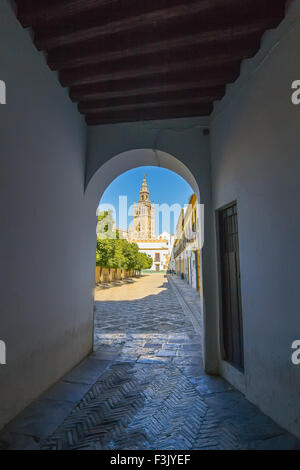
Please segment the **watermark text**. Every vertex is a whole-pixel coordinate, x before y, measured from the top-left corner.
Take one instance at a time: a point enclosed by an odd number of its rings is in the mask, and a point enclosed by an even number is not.
[[[291,88],[296,91],[294,91],[291,96],[291,100],[294,105],[299,105],[300,103],[300,80],[294,80],[292,83]]]
[[[5,105],[6,103],[6,85],[4,81],[2,80],[0,80],[0,104]]]
[[[300,340],[296,340],[292,343],[291,347],[293,351],[291,358],[292,363],[295,365],[299,365],[300,363]]]
[[[2,340],[0,340],[0,365],[5,365],[6,363],[6,345],[4,341]]]

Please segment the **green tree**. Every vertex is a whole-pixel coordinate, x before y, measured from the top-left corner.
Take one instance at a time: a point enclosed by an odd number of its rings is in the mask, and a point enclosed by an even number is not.
[[[152,265],[153,262],[151,256],[141,252],[138,252],[136,263],[136,267],[135,269],[140,272],[143,269],[150,269]]]
[[[112,247],[112,256],[109,261],[108,265],[112,268],[120,268],[124,267],[126,260],[124,253],[124,242],[128,243],[124,240],[118,238],[114,240],[110,240]]]
[[[124,239],[123,249],[123,253],[125,261],[123,266],[126,270],[131,271],[129,270],[134,270],[137,262],[138,251],[139,253],[138,245],[135,243],[130,243],[125,240]]]
[[[97,237],[96,256],[96,264],[101,267],[101,273],[103,268],[123,268],[128,271],[133,270],[140,271],[143,269],[151,268],[152,264],[152,258],[144,253],[139,252],[138,244],[134,243],[129,243],[127,240],[119,238],[105,238]]]
[[[102,268],[104,268],[109,267],[109,263],[110,259],[114,256],[114,247],[112,243],[115,240],[97,238],[96,255],[96,264]]]
[[[146,264],[144,268],[145,269],[151,269],[152,265],[153,265],[153,261],[151,256],[150,255],[146,255],[147,257],[147,259],[145,263]]]

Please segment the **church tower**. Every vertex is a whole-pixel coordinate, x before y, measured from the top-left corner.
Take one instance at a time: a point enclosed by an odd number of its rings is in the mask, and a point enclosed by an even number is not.
[[[149,197],[149,191],[146,179],[146,175],[144,175],[142,185],[140,191],[140,195],[139,202],[134,204],[133,215],[133,225],[130,239],[131,238],[137,240],[148,240],[154,238],[155,230],[154,223],[155,219],[154,204],[151,204]]]

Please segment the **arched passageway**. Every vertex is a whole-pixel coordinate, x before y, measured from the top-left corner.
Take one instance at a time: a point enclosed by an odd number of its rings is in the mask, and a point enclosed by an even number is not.
[[[283,432],[244,398],[241,393],[219,377],[206,375],[203,369],[201,337],[205,339],[205,326],[202,313],[204,301],[202,288],[201,295],[184,281],[175,277],[159,273],[130,279],[130,285],[106,286],[97,299],[97,290],[94,315],[97,339],[93,353],[55,385],[39,400],[8,426],[8,434],[0,434],[0,444],[6,448],[21,445],[30,448],[75,450],[80,449],[115,450],[140,449],[184,449],[240,449],[259,448],[261,442],[271,435],[277,437],[276,445],[297,447],[297,440]],[[177,158],[165,152],[146,149],[134,149],[120,154],[110,159],[95,175],[95,184],[102,193],[116,176],[131,168],[153,165],[170,169],[186,179],[201,202],[201,191],[191,171]],[[35,435],[34,442],[27,435]],[[53,419],[53,406],[57,410]],[[11,438],[17,434],[16,442]]]
[[[214,319],[214,313],[209,306],[210,302],[206,300],[206,291],[209,291],[206,286],[215,282],[211,276],[211,270],[207,268],[211,254],[209,243],[210,242],[209,231],[209,224],[207,230],[205,225],[211,215],[210,212],[210,206],[205,205],[201,191],[200,184],[204,181],[205,186],[202,191],[207,195],[210,183],[208,174],[205,181],[205,179],[199,170],[193,174],[192,170],[184,162],[184,158],[180,158],[158,149],[145,148],[143,149],[133,149],[122,152],[103,163],[90,180],[87,185],[86,191],[88,195],[93,194],[96,209],[98,202],[106,189],[111,182],[120,175],[129,170],[137,167],[146,166],[156,166],[168,169],[181,176],[190,185],[197,197],[198,202],[204,205],[204,211],[205,217],[203,221],[202,236],[204,240],[203,253],[200,254],[200,279],[201,289],[200,293],[201,299],[201,312],[199,312],[199,318],[201,317],[203,336],[203,355],[205,367],[208,372],[218,373],[219,352],[216,317]],[[206,250],[206,234],[208,237],[208,246]],[[214,333],[211,331],[214,327]]]
[[[98,202],[108,185],[118,176],[126,171],[139,166],[159,166],[175,172],[185,179],[190,185],[197,196],[199,202],[204,205],[204,244],[201,255],[202,272],[203,276],[201,280],[202,289],[204,333],[204,340],[203,344],[205,369],[208,373],[219,374],[220,354],[217,303],[217,275],[215,267],[215,259],[216,253],[214,229],[214,215],[212,210],[211,187],[210,146],[207,118],[184,118],[146,123],[128,123],[90,128],[88,134],[88,151],[86,169],[86,185],[85,196],[89,202],[89,207],[94,216]],[[95,238],[95,225],[89,229]]]
[[[265,416],[249,404],[241,394],[221,378],[207,375],[203,370],[201,338],[204,338],[203,305],[203,293],[192,289],[184,280],[160,273],[149,274],[102,288],[95,292],[95,351],[84,361],[53,387],[8,428],[12,434],[22,428],[27,433],[34,433],[36,443],[26,442],[27,448],[72,450],[85,449],[109,450],[148,449],[190,450],[199,449],[246,449],[259,447],[261,441],[267,439],[270,433],[277,438],[277,445],[298,446],[297,440],[283,432]],[[115,176],[131,167],[157,165],[174,170],[188,180],[201,202],[201,195],[198,185],[190,170],[175,157],[160,151],[137,149],[113,157],[99,169],[99,188],[104,190],[103,180],[107,186]],[[0,442],[8,447],[16,444],[0,433]],[[51,405],[56,407],[55,418],[51,417]],[[40,426],[44,435],[41,440],[37,430]],[[253,424],[249,431],[244,422]],[[39,416],[39,412],[43,414],[43,424]]]

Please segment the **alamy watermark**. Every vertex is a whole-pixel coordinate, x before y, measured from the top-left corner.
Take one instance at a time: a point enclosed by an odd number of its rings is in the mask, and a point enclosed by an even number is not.
[[[4,341],[2,340],[0,340],[0,365],[5,365],[6,363],[6,345]]]
[[[197,236],[200,250],[203,246],[204,242],[204,204],[187,204],[183,206],[177,203],[170,205],[166,203],[151,204],[153,205],[153,220],[156,230],[161,234],[169,234],[176,233],[176,225],[180,219],[184,227],[184,231],[187,238],[191,239]],[[98,235],[105,233],[109,234],[108,238],[117,238],[117,234],[116,227],[130,233],[133,228],[133,217],[142,217],[147,214],[142,212],[137,213],[135,204],[128,206],[128,199],[126,195],[120,195],[118,199],[118,205],[117,209],[113,204],[100,204],[97,211],[98,215],[102,214],[101,220],[98,221],[97,230]],[[183,223],[183,219],[190,219],[190,224]],[[187,227],[191,228],[190,232]],[[145,210],[142,207],[141,211]]]
[[[294,80],[291,85],[291,88],[294,90],[291,96],[291,100],[294,105],[299,105],[300,103],[300,80]]]
[[[2,80],[0,80],[0,104],[6,104],[6,85],[4,81]]]
[[[291,346],[291,348],[293,351],[291,358],[292,363],[295,365],[299,365],[300,363],[300,340],[294,340]]]

